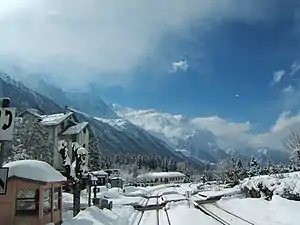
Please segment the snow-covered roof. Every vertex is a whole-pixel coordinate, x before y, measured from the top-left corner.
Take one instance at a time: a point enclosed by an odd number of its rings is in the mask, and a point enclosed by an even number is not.
[[[54,126],[59,124],[73,114],[73,112],[66,112],[68,113],[63,113],[48,115],[44,116],[41,122],[42,125],[47,126]]]
[[[122,178],[120,177],[111,177],[110,180],[122,180]]]
[[[178,172],[150,172],[152,173],[148,173],[140,175],[137,177],[138,179],[145,178],[162,178],[179,177],[184,177],[186,176],[182,173]]]
[[[9,168],[8,178],[9,177],[15,177],[22,178],[35,181],[44,182],[60,182],[68,180],[59,172],[47,163],[42,161],[34,160],[18,160],[20,161],[16,161],[5,164],[3,167]]]
[[[63,135],[67,135],[78,134],[88,125],[88,122],[82,122],[70,127],[65,131],[61,134]]]
[[[101,170],[99,171],[91,171],[91,173],[95,176],[102,176],[100,175],[104,176],[108,176],[108,173],[104,172],[106,171]]]

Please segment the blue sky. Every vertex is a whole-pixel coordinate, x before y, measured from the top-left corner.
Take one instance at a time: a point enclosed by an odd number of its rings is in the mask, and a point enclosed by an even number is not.
[[[251,121],[251,132],[271,132],[274,127],[280,129],[298,119],[300,92],[298,79],[300,66],[300,2],[296,0],[221,0],[147,0],[143,1],[137,0],[120,1],[92,0],[88,3],[77,0],[53,1],[43,1],[27,0],[21,1],[1,0],[0,5],[0,69],[18,78],[30,74],[47,74],[47,79],[65,89],[85,89],[91,84],[96,85],[101,95],[110,103],[115,103],[134,108],[151,108],[176,114],[183,114],[190,117],[206,117],[217,116],[227,121],[232,121],[240,125],[245,125],[245,132],[249,131],[246,121]],[[284,113],[291,110],[292,114]]]
[[[297,104],[287,107],[282,96],[282,89],[286,88],[295,77],[287,76],[279,83],[271,86],[274,72],[280,70],[288,70],[293,62],[299,57],[300,42],[299,29],[299,22],[295,17],[296,9],[285,5],[280,12],[276,12],[271,19],[255,22],[243,21],[231,19],[216,22],[203,32],[203,28],[198,26],[196,21],[180,34],[169,33],[161,40],[153,54],[146,59],[144,64],[133,72],[139,75],[135,77],[135,82],[130,89],[114,88],[105,91],[106,100],[137,108],[153,108],[173,113],[181,113],[192,117],[217,115],[235,121],[250,121],[257,125],[254,130],[259,131],[269,128],[283,110],[297,109]],[[180,60],[186,60],[188,67],[186,71],[180,69],[176,72],[170,73],[171,63]]]

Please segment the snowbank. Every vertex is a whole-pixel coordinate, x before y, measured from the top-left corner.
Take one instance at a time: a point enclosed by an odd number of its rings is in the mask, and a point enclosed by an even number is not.
[[[271,224],[273,225],[278,224],[299,225],[299,219],[297,219],[299,214],[300,202],[293,201],[282,198],[279,196],[274,196],[271,201],[267,201],[261,198],[259,199],[253,199],[249,198],[245,199],[233,199],[227,200],[223,199],[218,201],[218,205],[223,208],[244,218],[251,221],[255,224]]]
[[[100,187],[100,192],[97,192],[96,196],[98,197],[96,198],[105,198],[111,200],[113,203],[113,207],[121,205],[136,204],[137,204],[140,202],[141,202],[142,197],[130,196],[124,196],[122,189],[115,188],[107,189],[106,187],[102,186],[97,186]],[[82,198],[83,196],[86,200],[87,203],[88,199],[88,194],[86,190],[85,190],[83,191],[82,192]],[[92,191],[91,197],[93,198],[94,195]]]
[[[101,210],[98,208],[94,206],[92,206],[83,211],[80,212],[77,216],[70,220],[63,223],[62,225],[125,225],[129,224],[129,218],[130,216],[134,211],[133,207],[129,206],[123,206],[122,208],[118,208],[111,211],[109,210]]]
[[[109,191],[111,190],[103,192],[102,192],[98,194],[97,193],[97,197],[103,197],[109,199],[118,199],[124,197],[122,196],[117,192],[115,191]]]
[[[160,199],[163,201],[159,201],[159,203],[166,202],[176,201],[183,200],[181,201],[186,200],[185,196],[178,194],[167,194],[169,195],[165,195]]]
[[[63,192],[62,195],[62,201],[63,199],[62,204],[63,204],[62,206],[65,211],[68,210],[73,209],[73,194],[69,193],[67,193]],[[88,205],[88,199],[86,197],[82,196],[81,197],[81,201],[80,199],[81,204],[81,208],[86,208]]]
[[[32,160],[18,160],[20,161],[16,161],[8,163],[3,166],[9,168],[8,178],[9,177],[16,177],[28,179],[37,181],[48,182],[60,182],[68,180],[59,172],[47,163],[42,161]]]
[[[251,193],[256,194],[259,198],[260,196],[260,192],[270,197],[274,195],[279,195],[286,198],[291,199],[297,199],[297,197],[300,201],[300,174],[299,172],[296,172],[292,173],[284,174],[280,176],[274,176],[276,175],[270,176],[259,176],[247,179],[245,179],[241,185],[241,188],[247,192],[251,195]]]
[[[129,196],[138,195],[143,195],[147,193],[147,189],[142,187],[128,186],[127,186],[123,189],[125,189],[125,195],[131,195]]]
[[[223,196],[227,196],[239,194],[241,193],[241,191],[240,187],[236,187],[232,188],[228,188],[224,189],[218,188],[214,188],[213,190],[209,191],[202,191],[198,193],[201,195],[203,195],[209,197]]]

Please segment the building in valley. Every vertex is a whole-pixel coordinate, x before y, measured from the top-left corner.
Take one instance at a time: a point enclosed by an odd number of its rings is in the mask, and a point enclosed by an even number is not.
[[[170,183],[183,183],[185,179],[185,175],[183,173],[177,172],[151,172],[149,173],[143,174],[138,176],[137,178],[137,182],[143,184],[152,185]]]
[[[85,149],[85,165],[88,165],[88,155],[89,141],[91,133],[92,133],[90,128],[88,122],[79,122],[74,113],[69,111],[68,112],[48,115],[43,115],[39,114],[36,110],[32,109],[29,109],[18,115],[24,119],[35,120],[39,125],[47,130],[49,142],[53,143],[53,149],[51,149],[53,152],[53,167],[58,170],[63,171],[63,162],[60,151],[62,146],[62,141],[66,145],[68,157],[72,163],[74,160],[74,151],[81,149]]]

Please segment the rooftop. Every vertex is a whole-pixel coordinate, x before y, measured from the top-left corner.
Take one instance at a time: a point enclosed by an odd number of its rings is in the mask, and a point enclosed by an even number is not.
[[[47,126],[54,126],[59,124],[73,114],[73,112],[66,112],[68,113],[63,113],[48,115],[44,116],[41,122],[42,125]]]
[[[49,182],[59,182],[66,181],[66,178],[59,172],[47,163],[42,161],[34,160],[18,160],[20,161],[16,161],[5,164],[3,167],[9,168],[8,176],[9,178],[14,177],[16,177],[30,180],[35,181],[48,183]]]
[[[70,127],[61,134],[64,135],[68,135],[79,134],[88,124],[88,122],[82,122]]]
[[[182,173],[178,172],[153,172],[144,174],[138,176],[137,178],[162,178],[179,177],[184,177],[186,176]]]
[[[104,176],[107,176],[109,174],[102,170],[99,171],[91,171],[92,174],[96,176],[102,176],[100,175]]]

